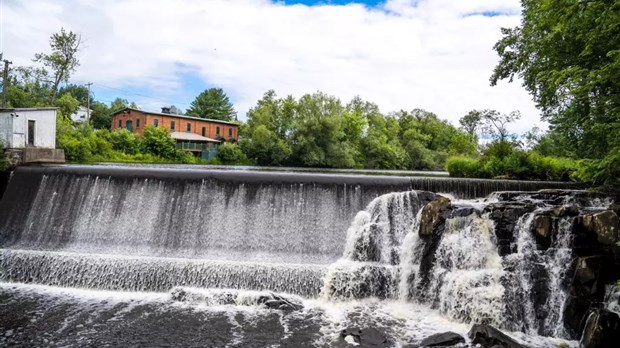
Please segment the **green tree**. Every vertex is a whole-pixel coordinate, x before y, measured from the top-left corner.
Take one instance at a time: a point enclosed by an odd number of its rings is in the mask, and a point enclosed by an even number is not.
[[[82,85],[71,84],[67,84],[67,85],[60,88],[57,94],[61,96],[64,94],[68,93],[78,100],[81,106],[87,106],[90,97],[90,102],[93,103],[93,101],[89,94],[88,88]]]
[[[92,109],[90,120],[91,123],[95,129],[111,129],[112,117],[112,111],[107,105],[103,103],[98,101],[94,101],[91,105],[91,111]]]
[[[515,76],[521,78],[524,86],[542,111],[543,118],[549,122],[553,131],[560,134],[569,150],[579,157],[607,163],[599,178],[607,177],[604,182],[612,181],[618,182],[620,171],[616,172],[614,168],[620,168],[620,163],[615,162],[620,149],[620,141],[618,135],[620,131],[620,48],[620,3],[616,1],[594,0],[586,1],[564,0],[547,0],[543,1],[523,0],[522,4],[523,14],[520,27],[502,29],[503,36],[494,47],[500,57],[500,63],[495,67],[491,80],[492,85],[503,79],[513,80]]]
[[[48,100],[51,92],[51,86],[49,82],[49,73],[43,68],[39,68],[19,66],[10,70],[8,78],[9,82],[7,88],[7,103],[9,107],[34,107],[49,106]]]
[[[295,125],[291,136],[293,147],[294,161],[301,165],[315,167],[349,168],[355,166],[354,152],[349,143],[345,141],[345,134],[343,130],[343,107],[338,99],[320,92],[302,96],[298,102],[294,121]]]
[[[480,128],[481,125],[482,115],[480,110],[472,110],[458,120],[461,126],[461,129],[468,133],[472,138],[477,139],[477,132]]]
[[[213,119],[228,121],[230,121],[236,118],[236,113],[229,99],[221,88],[210,88],[199,94],[191,104],[189,109],[187,110],[186,114],[190,116]]]
[[[70,118],[70,116],[76,112],[80,104],[80,103],[73,95],[69,93],[65,93],[59,98],[55,102],[55,106],[58,107],[61,115],[66,118]]]
[[[79,61],[77,55],[81,41],[81,37],[77,34],[71,31],[67,32],[63,27],[60,32],[53,34],[50,38],[50,42],[51,54],[39,53],[35,54],[34,62],[39,62],[50,69],[53,74],[53,81],[51,87],[50,102],[54,103],[57,95],[59,86],[62,81],[66,82],[79,65]]]
[[[169,130],[164,127],[158,127],[156,128],[151,125],[149,125],[144,128],[141,144],[141,152],[151,154],[169,160],[177,160],[180,156],[179,152],[176,148],[175,140],[171,138]]]

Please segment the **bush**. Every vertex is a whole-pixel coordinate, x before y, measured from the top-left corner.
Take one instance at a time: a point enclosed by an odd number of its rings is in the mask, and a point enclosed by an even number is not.
[[[451,176],[460,177],[475,177],[479,178],[508,177],[512,179],[531,180],[539,180],[570,181],[578,167],[577,162],[569,159],[543,156],[533,151],[514,150],[509,154],[504,153],[505,157],[490,156],[486,155],[480,159],[461,157],[452,157],[447,160],[446,168]]]
[[[219,146],[218,150],[217,159],[221,161],[222,164],[241,164],[247,162],[247,158],[239,146],[235,144],[229,143],[224,143]]]
[[[459,177],[480,177],[479,169],[480,167],[480,162],[478,159],[463,157],[449,157],[446,162],[446,170],[449,172],[450,176]]]

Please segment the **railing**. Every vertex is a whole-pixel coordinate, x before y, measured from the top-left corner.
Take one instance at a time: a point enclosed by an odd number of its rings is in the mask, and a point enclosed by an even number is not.
[[[188,150],[201,150],[199,151],[208,150],[210,147],[206,144],[200,143],[182,142],[177,142],[175,146],[179,149]]]

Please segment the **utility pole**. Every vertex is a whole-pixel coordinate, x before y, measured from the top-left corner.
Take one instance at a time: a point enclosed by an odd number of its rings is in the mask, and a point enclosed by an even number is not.
[[[88,88],[87,105],[87,119],[89,123],[90,121],[90,97],[91,93],[90,92],[90,88],[93,83],[89,83],[91,82],[85,84]]]
[[[8,76],[9,64],[13,63],[5,59],[2,59],[2,54],[0,54],[0,59],[4,64],[3,74],[2,95],[2,109],[6,108],[7,84],[8,86]]]

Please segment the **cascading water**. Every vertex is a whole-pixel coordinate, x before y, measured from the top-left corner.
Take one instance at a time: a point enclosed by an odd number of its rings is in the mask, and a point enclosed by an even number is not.
[[[366,177],[311,174],[263,173],[193,170],[68,167],[19,168],[0,205],[0,281],[118,292],[147,292],[168,293],[165,297],[150,296],[131,305],[113,300],[116,305],[95,310],[72,295],[66,298],[44,287],[0,284],[0,296],[8,296],[15,311],[34,299],[58,311],[65,307],[82,316],[81,307],[98,316],[129,320],[137,315],[158,317],[151,309],[154,305],[187,320],[182,308],[209,307],[224,311],[243,311],[204,315],[205,322],[228,322],[211,334],[227,341],[213,346],[248,346],[248,342],[274,339],[292,346],[332,346],[335,334],[347,325],[372,325],[393,336],[396,344],[419,343],[422,338],[439,330],[465,333],[470,323],[488,323],[506,330],[525,333],[519,339],[540,347],[549,343],[538,335],[569,338],[561,321],[574,255],[572,251],[574,216],[553,218],[553,236],[548,246],[541,248],[533,233],[535,219],[541,214],[549,214],[548,203],[526,195],[517,200],[528,201],[532,208],[517,208],[514,226],[505,227],[496,215],[506,207],[496,204],[516,199],[514,195],[497,194],[485,200],[461,201],[454,197],[468,198],[497,187],[508,188],[512,183],[432,178]],[[423,209],[443,196],[418,189],[423,186],[450,193],[451,202],[428,234],[421,234]],[[256,336],[258,332],[282,332],[274,337]],[[536,183],[528,188],[555,187],[561,185]],[[274,316],[272,309],[294,312]],[[565,198],[562,203],[580,204]]]

